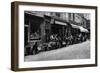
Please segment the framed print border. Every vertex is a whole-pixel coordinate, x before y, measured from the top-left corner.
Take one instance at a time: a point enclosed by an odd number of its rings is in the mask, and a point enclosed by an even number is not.
[[[16,2],[12,2],[11,5],[11,70],[16,71],[22,71],[35,70],[39,70],[54,69],[67,68],[71,68],[84,67],[88,67],[97,66],[97,7],[95,6],[89,6],[79,5],[75,5],[61,4],[57,4],[43,3],[24,2],[14,1]],[[68,7],[66,8],[72,8],[87,9],[91,9],[95,10],[95,64],[90,64],[76,65],[67,65],[57,66],[43,67],[37,67],[23,68],[19,68],[19,55],[18,57],[19,53],[19,48],[18,50],[19,46],[19,7],[20,5],[27,6],[42,6],[47,7],[45,6],[50,7],[56,7],[60,8],[59,7],[64,8]]]

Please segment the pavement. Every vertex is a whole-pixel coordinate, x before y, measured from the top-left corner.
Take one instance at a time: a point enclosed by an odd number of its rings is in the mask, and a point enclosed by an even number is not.
[[[65,60],[78,59],[86,59],[90,58],[90,42],[88,39],[87,41],[77,44],[66,46],[68,47],[60,48],[55,50],[40,52],[39,54],[26,56],[25,55],[25,59],[23,60],[28,61],[41,61],[54,60]]]

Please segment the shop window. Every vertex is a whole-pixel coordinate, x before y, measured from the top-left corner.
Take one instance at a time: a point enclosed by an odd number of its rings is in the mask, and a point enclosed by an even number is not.
[[[39,40],[40,38],[40,33],[41,35],[40,28],[40,23],[31,22],[30,25],[30,38],[31,42],[33,40]]]

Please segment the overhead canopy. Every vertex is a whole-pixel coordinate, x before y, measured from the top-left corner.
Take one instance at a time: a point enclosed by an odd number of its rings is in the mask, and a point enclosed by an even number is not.
[[[88,32],[86,33],[90,32],[86,29],[82,27],[80,27],[80,31],[83,32]]]
[[[76,24],[71,24],[72,28],[75,28],[80,30],[80,32],[84,32],[88,33],[89,31],[81,26],[75,25]]]
[[[68,25],[66,23],[58,21],[55,21],[56,24],[63,25]]]
[[[44,17],[43,14],[39,14],[38,12],[38,14],[33,12],[27,11],[25,13],[33,16]]]

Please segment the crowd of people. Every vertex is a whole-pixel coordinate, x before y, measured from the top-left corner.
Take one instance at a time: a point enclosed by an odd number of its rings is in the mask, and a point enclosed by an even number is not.
[[[85,39],[87,38],[86,35],[84,36],[80,33],[81,34],[76,34],[74,37],[73,35],[67,36],[66,35],[64,36],[63,37],[56,34],[52,34],[50,37],[50,38],[49,42],[42,43],[38,42],[33,42],[35,43],[31,45],[29,54],[36,54],[42,51],[47,51],[56,49],[68,46],[74,44],[79,43],[87,40]]]

